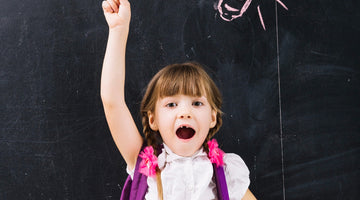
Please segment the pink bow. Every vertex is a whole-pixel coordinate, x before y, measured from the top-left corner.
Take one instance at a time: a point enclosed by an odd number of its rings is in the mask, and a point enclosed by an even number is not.
[[[218,149],[218,144],[216,140],[215,139],[211,139],[213,140],[208,141],[207,145],[208,143],[209,151],[208,156],[211,162],[216,164],[217,167],[225,165],[224,164],[223,159],[224,153],[219,147]]]
[[[156,175],[156,167],[158,166],[158,162],[157,158],[154,154],[154,151],[152,146],[146,146],[139,156],[143,159],[142,160],[140,164],[139,172],[149,177],[155,177]]]

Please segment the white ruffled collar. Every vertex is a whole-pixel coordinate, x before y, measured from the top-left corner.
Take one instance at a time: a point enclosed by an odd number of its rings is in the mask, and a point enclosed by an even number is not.
[[[162,153],[159,154],[158,159],[158,165],[160,170],[162,170],[168,162],[169,164],[175,160],[185,160],[190,159],[192,160],[198,157],[203,156],[207,156],[206,152],[202,148],[195,152],[194,155],[187,157],[180,156],[172,152],[170,148],[164,143],[163,146]]]

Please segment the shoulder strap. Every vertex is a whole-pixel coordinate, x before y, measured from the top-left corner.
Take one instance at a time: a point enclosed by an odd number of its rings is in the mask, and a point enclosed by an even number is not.
[[[130,198],[131,189],[132,181],[131,176],[129,175],[126,180],[123,188],[122,191],[121,195],[120,200],[129,200]]]
[[[147,181],[147,176],[144,175],[139,172],[139,166],[142,159],[138,156],[134,172],[134,176],[132,180],[130,175],[129,175],[126,181],[121,195],[120,200],[143,200],[146,194],[148,188]]]
[[[224,169],[222,166],[217,167],[216,164],[213,164],[214,173],[216,182],[218,197],[219,200],[229,200],[229,197],[227,185],[225,176]]]
[[[139,156],[138,156],[134,172],[134,176],[132,180],[130,175],[129,175],[126,181],[123,189],[122,192],[120,200],[143,200],[145,196],[148,189],[147,180],[147,176],[139,172],[139,167],[142,160],[143,159]],[[160,146],[157,149],[159,155],[162,151],[163,145],[158,145]],[[142,151],[145,147],[144,145],[141,150]]]

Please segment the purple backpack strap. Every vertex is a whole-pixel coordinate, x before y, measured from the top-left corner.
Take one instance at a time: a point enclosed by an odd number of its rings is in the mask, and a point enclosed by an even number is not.
[[[135,168],[133,180],[132,181],[130,174],[128,177],[126,181],[121,195],[120,200],[143,200],[147,191],[148,187],[147,182],[147,176],[144,175],[139,172],[139,166],[141,161],[141,157],[138,157]]]
[[[121,194],[120,200],[128,200],[130,199],[130,195],[132,182],[131,176],[129,175],[126,180]]]
[[[229,200],[229,197],[227,185],[225,176],[224,169],[222,166],[217,167],[216,164],[213,164],[214,173],[216,182],[218,197],[219,200]]]
[[[139,156],[138,156],[134,172],[134,176],[132,180],[130,175],[129,175],[124,185],[120,199],[121,200],[143,200],[145,196],[148,189],[147,180],[147,176],[139,172],[139,167],[142,160],[143,159]],[[159,145],[157,149],[159,155],[162,151],[163,145]],[[141,150],[142,151],[145,147],[144,145]]]

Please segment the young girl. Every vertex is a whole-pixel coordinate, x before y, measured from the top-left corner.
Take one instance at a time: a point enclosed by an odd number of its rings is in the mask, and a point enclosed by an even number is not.
[[[127,170],[131,179],[146,179],[145,199],[216,199],[220,198],[229,199],[256,199],[248,189],[249,181],[249,172],[245,164],[240,157],[234,154],[224,154],[217,146],[216,140],[209,140],[218,130],[222,124],[220,107],[222,102],[220,93],[212,80],[198,64],[194,63],[175,64],[165,67],[156,74],[149,84],[141,105],[142,123],[147,147],[143,148],[144,141],[136,126],[125,102],[124,91],[125,69],[125,51],[131,14],[129,1],[125,0],[107,0],[102,3],[104,14],[109,27],[108,42],[104,60],[101,82],[101,95],[108,124],[114,140],[127,165]],[[220,197],[219,182],[218,169],[224,169],[225,186],[225,197]],[[126,190],[122,195],[126,196]]]

